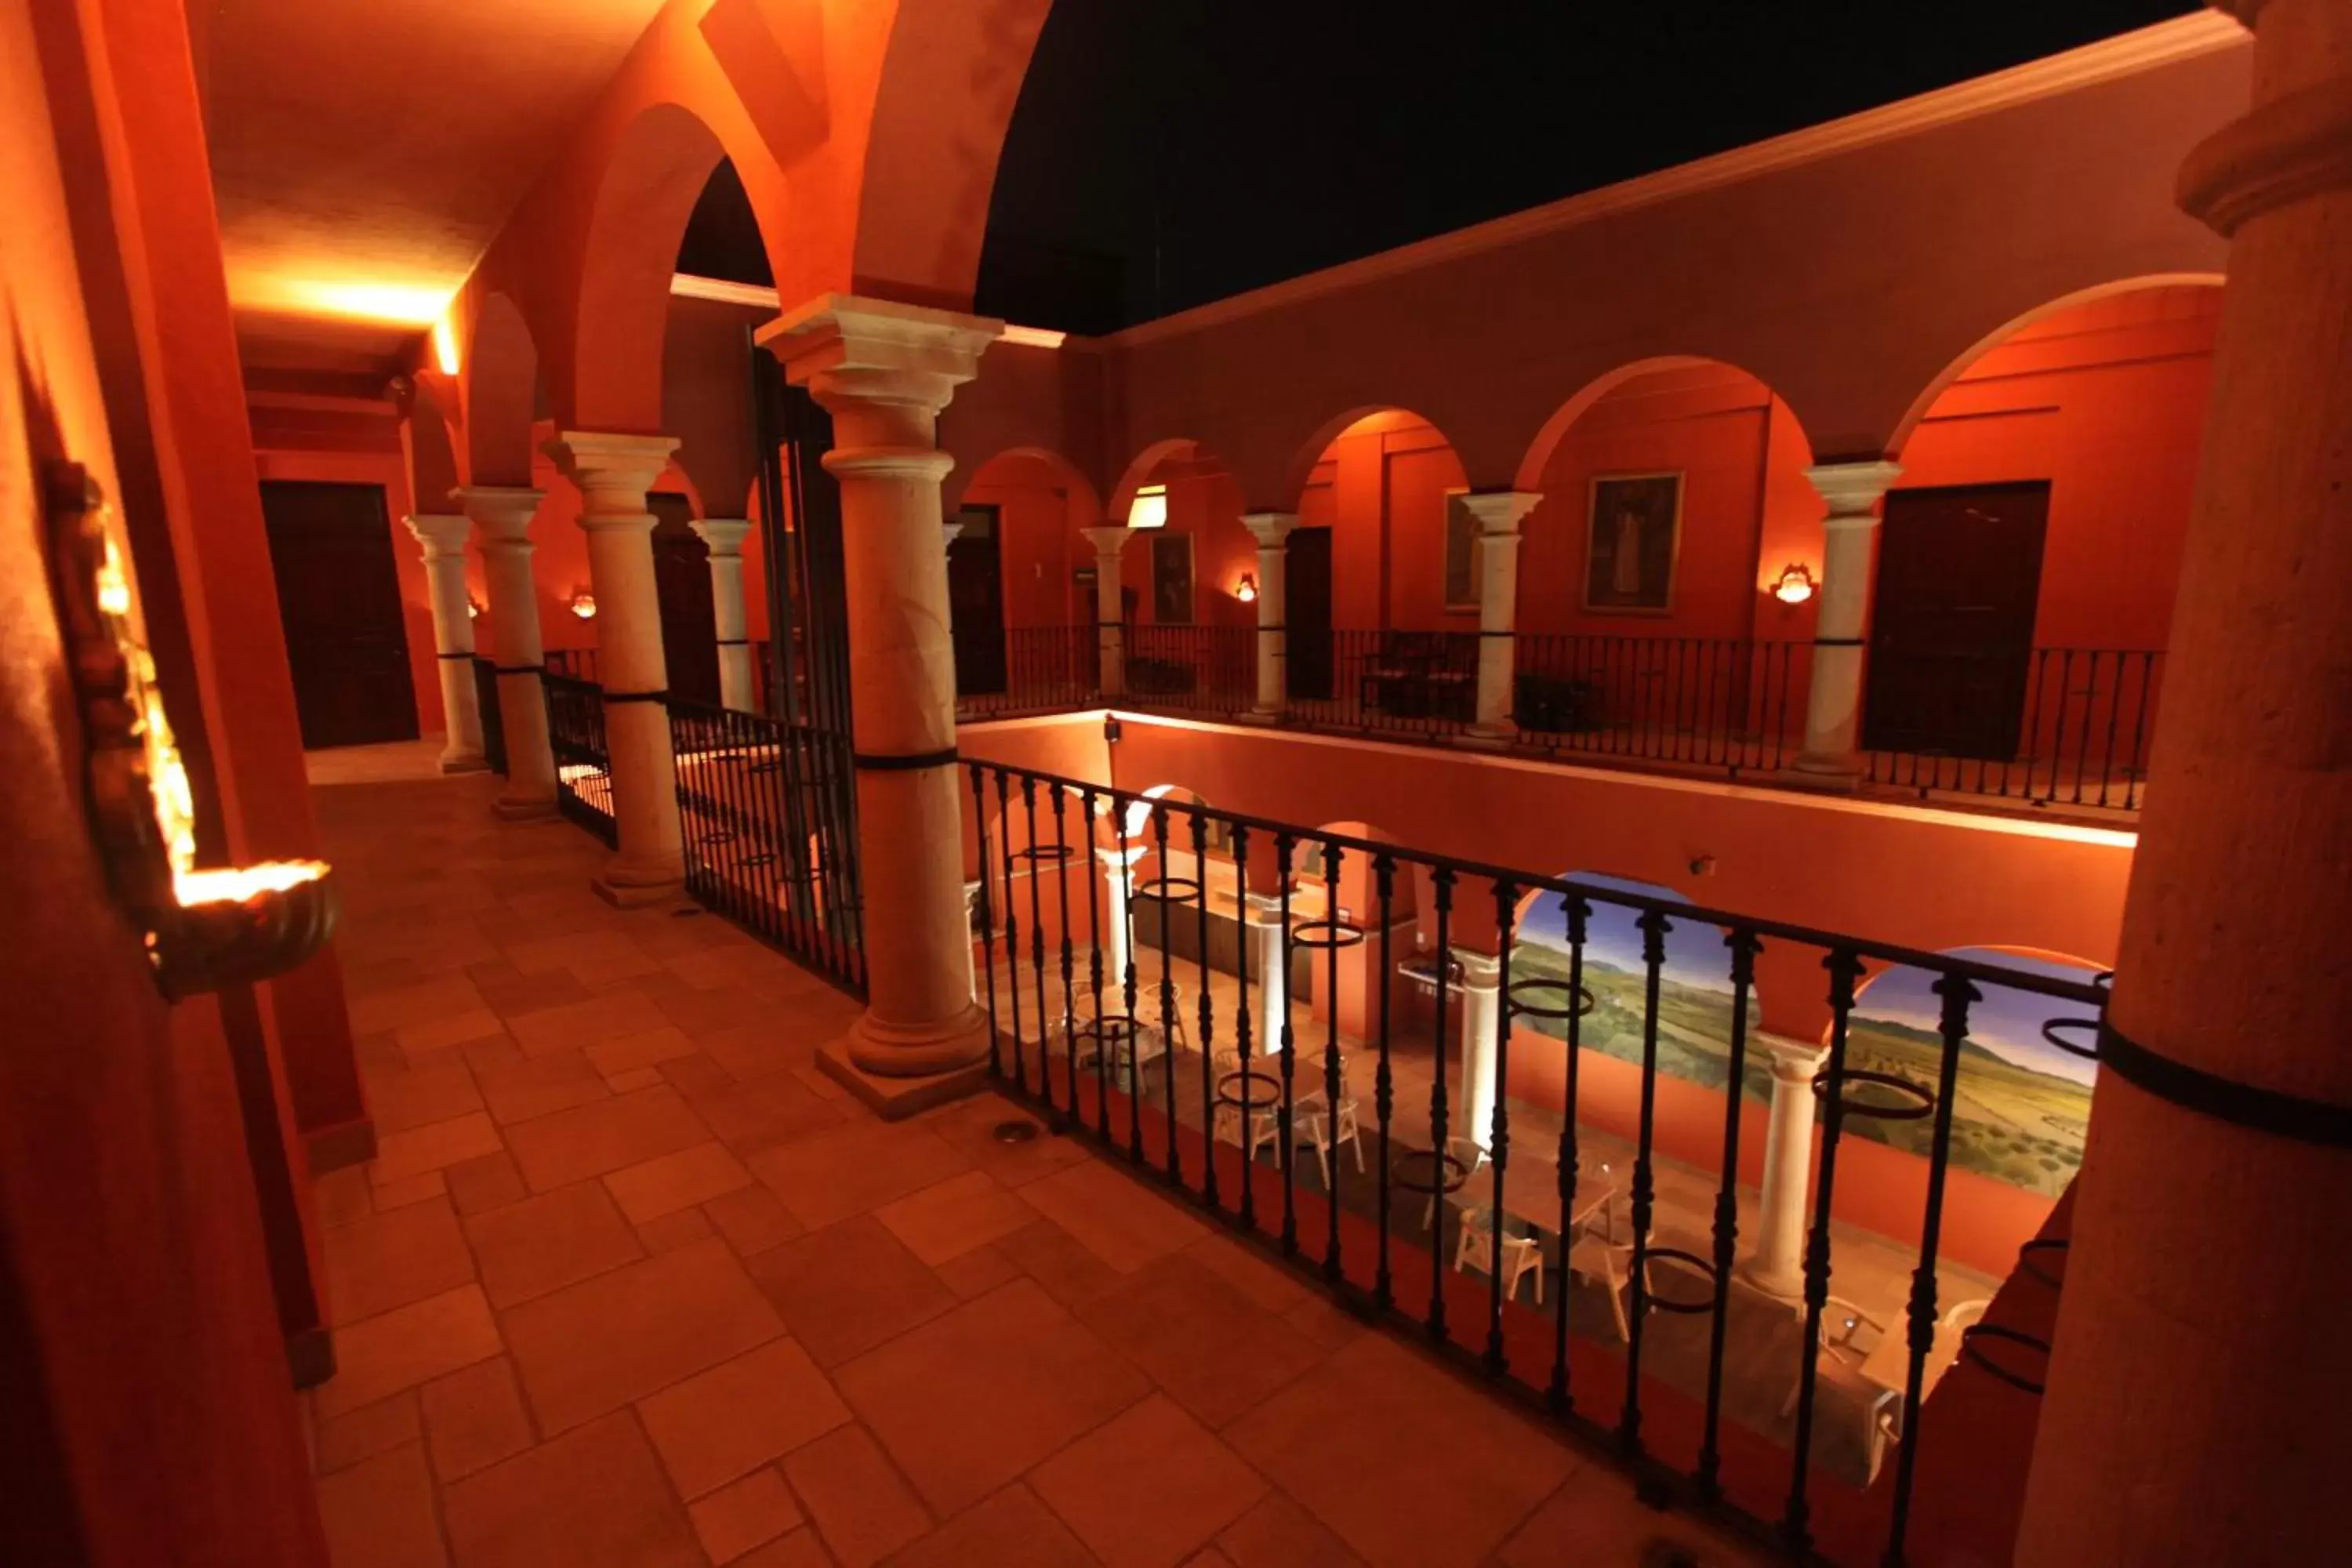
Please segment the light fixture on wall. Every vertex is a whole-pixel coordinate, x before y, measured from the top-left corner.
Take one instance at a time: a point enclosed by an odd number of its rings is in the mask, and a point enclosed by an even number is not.
[[[467,609],[469,620],[478,620],[484,613],[484,607],[478,599],[469,595]]]
[[[1244,573],[1241,577],[1234,593],[1235,599],[1244,604],[1255,603],[1258,597],[1258,590],[1253,574]]]
[[[1781,603],[1793,605],[1805,603],[1815,595],[1817,585],[1808,567],[1801,563],[1792,563],[1785,567],[1773,584],[1771,591],[1774,597]]]
[[[57,604],[84,737],[85,793],[111,890],[141,931],[159,989],[171,999],[268,978],[299,966],[324,943],[332,931],[337,904],[330,868],[319,860],[299,860],[198,869],[193,787],[172,731],[151,653],[143,643],[128,570],[107,521],[111,509],[81,465],[59,460],[44,473]]]
[[[583,620],[593,619],[597,612],[596,600],[587,589],[582,589],[575,592],[569,603],[569,607],[574,616]]]
[[[1152,530],[1164,528],[1167,522],[1168,506],[1167,488],[1164,484],[1144,485],[1138,489],[1130,505],[1127,525],[1133,530]]]

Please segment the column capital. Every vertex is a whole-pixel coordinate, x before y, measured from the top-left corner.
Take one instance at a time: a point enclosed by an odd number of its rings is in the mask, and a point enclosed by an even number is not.
[[[543,450],[555,460],[561,471],[582,491],[583,501],[583,527],[593,515],[643,513],[646,495],[667,467],[680,439],[670,436],[566,431],[543,445]]]
[[[1124,525],[1106,524],[1081,529],[1081,533],[1094,545],[1098,560],[1108,563],[1116,561],[1129,540],[1136,531]]]
[[[918,407],[934,415],[948,405],[956,386],[973,378],[982,352],[1004,331],[1003,321],[869,297],[825,294],[790,311],[755,332],[755,342],[777,357],[792,384],[805,385],[822,405],[877,404]]]
[[[695,532],[706,544],[714,557],[740,556],[742,542],[752,526],[751,521],[739,519],[704,519],[692,521],[690,525]]]
[[[1822,1070],[1828,1054],[1826,1046],[1803,1042],[1759,1031],[1755,1037],[1756,1043],[1769,1058],[1769,1067],[1775,1079],[1786,1083],[1810,1085]]]
[[[1466,991],[1491,992],[1499,989],[1500,962],[1499,957],[1467,949],[1457,948],[1453,950],[1453,958],[1461,967],[1463,986]]]
[[[2191,150],[2177,176],[2177,200],[2183,210],[2227,238],[2248,220],[2271,210],[2327,192],[2352,186],[2352,98],[2345,79],[2337,78],[2274,99],[2219,130]],[[2235,9],[2250,26],[2259,5],[2240,0]]]
[[[1903,470],[1900,464],[1882,458],[1817,465],[1804,470],[1807,479],[1830,505],[1825,526],[1831,529],[1873,527],[1878,522],[1874,509]]]
[[[1262,551],[1279,548],[1297,523],[1297,514],[1272,511],[1244,513],[1241,520]]]
[[[414,514],[404,519],[405,525],[423,546],[424,558],[428,562],[453,558],[462,560],[465,543],[472,527],[471,520],[465,515],[432,514]]]
[[[484,550],[500,546],[530,549],[528,530],[546,492],[530,487],[463,487],[450,491],[450,497],[482,531]]]
[[[1124,868],[1132,868],[1149,850],[1149,846],[1134,846],[1123,851],[1117,848],[1097,846],[1095,854],[1103,865],[1114,870]]]
[[[1502,536],[1517,537],[1516,531],[1519,522],[1543,499],[1540,493],[1512,490],[1463,492],[1455,499],[1476,522],[1479,535],[1487,538]]]

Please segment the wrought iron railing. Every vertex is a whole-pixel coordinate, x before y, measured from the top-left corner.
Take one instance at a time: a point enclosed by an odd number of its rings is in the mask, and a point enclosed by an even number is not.
[[[668,703],[688,893],[700,903],[852,991],[863,991],[864,977],[858,860],[846,800],[854,787],[849,743],[840,735],[755,714],[673,700]]]
[[[2140,806],[2163,676],[2162,650],[2035,648],[2024,668],[1990,671],[1957,668],[1928,687],[1927,703],[1951,706],[1980,701],[1990,710],[1992,735],[1969,756],[1925,747],[1874,746],[1866,758],[1869,782],[1918,792],[1923,798],[1938,793],[2004,798],[2034,805],[2136,810]]]
[[[960,630],[954,640],[958,681],[957,706],[959,717],[973,720],[1087,706],[1100,700],[1098,631],[1093,623],[1080,625],[1008,628],[981,647]]]
[[[1252,627],[1129,623],[1122,628],[1125,701],[1137,707],[1231,715],[1250,708],[1256,692],[1256,631]]]
[[[1002,1089],[1319,1279],[1351,1309],[1411,1329],[1492,1383],[1616,1450],[1654,1496],[1712,1511],[1809,1562],[1903,1563],[1918,1447],[1939,1439],[1922,1396],[1951,1360],[1958,1331],[1938,1304],[1953,1270],[1941,1256],[1963,1063],[1981,1056],[1971,1024],[1996,992],[2056,1028],[2095,1032],[2105,997],[2099,986],[1224,812],[988,763],[965,768],[981,891],[974,986],[992,1025],[990,1070]],[[1742,1125],[1746,1089],[1763,1069],[1755,1014],[1759,963],[1779,977],[1820,976],[1828,1044],[1813,1088],[1822,1113],[1798,1304],[1734,1285],[1759,1128]],[[1888,1160],[1875,1157],[1842,1186],[1858,1135],[1916,1154],[1916,1230],[1892,1241],[1857,1237],[1853,1205],[1884,1201]],[[1908,1285],[1886,1356],[1848,1360],[1863,1314],[1843,1300],[1868,1266]],[[1864,980],[1897,965],[1926,972],[1926,1016],[1895,1026],[1855,1016]],[[1711,1080],[1719,1101],[1694,1112],[1690,1079]],[[1238,891],[1276,889],[1244,909]]]
[[[1738,772],[1778,770],[1803,737],[1809,645],[1726,638],[1525,634],[1516,637],[1514,712],[1522,746],[1628,761],[1694,764]]]
[[[499,690],[494,660],[476,656],[471,661],[486,763],[489,770],[504,777],[509,771]]]
[[[603,689],[593,682],[550,672],[541,675],[549,712],[551,750],[558,778],[557,803],[562,813],[611,846],[618,843],[604,719]]]
[[[1475,716],[1479,637],[1467,631],[1294,631],[1287,644],[1286,677],[1288,712],[1316,728],[1436,738],[1464,732]]]
[[[596,684],[601,684],[599,648],[593,646],[548,650],[544,657],[545,667],[551,674]]]

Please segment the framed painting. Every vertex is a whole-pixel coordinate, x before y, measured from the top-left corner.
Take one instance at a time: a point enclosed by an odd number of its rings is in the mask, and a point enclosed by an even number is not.
[[[1664,616],[1672,612],[1684,476],[1682,471],[1643,474],[1596,476],[1591,480],[1583,608],[1587,613]]]
[[[1162,625],[1186,625],[1194,621],[1193,539],[1189,533],[1161,531],[1150,533],[1154,622]]]

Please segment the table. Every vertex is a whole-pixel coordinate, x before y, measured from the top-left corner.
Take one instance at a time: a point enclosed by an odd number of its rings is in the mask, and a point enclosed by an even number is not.
[[[1408,1148],[1392,1155],[1390,1163],[1390,1179],[1392,1185],[1435,1198],[1461,1191],[1472,1173],[1464,1161],[1449,1152],[1441,1154],[1430,1150]],[[1408,1170],[1423,1173],[1417,1179],[1407,1174]]]
[[[1123,1092],[1135,1092],[1134,1079],[1141,1063],[1164,1055],[1165,1044],[1157,1032],[1142,1023],[1127,1017],[1113,1016],[1082,1023],[1074,1032],[1073,1038],[1094,1041],[1095,1047],[1075,1058],[1077,1068],[1092,1068],[1107,1052],[1110,1059],[1112,1081]]]
[[[1902,1314],[1896,1314],[1892,1324],[1861,1364],[1860,1375],[1880,1388],[1902,1396],[1906,1391],[1909,1349]],[[1938,1325],[1923,1370],[1921,1398],[1925,1399],[1957,1357],[1965,1326]]]

